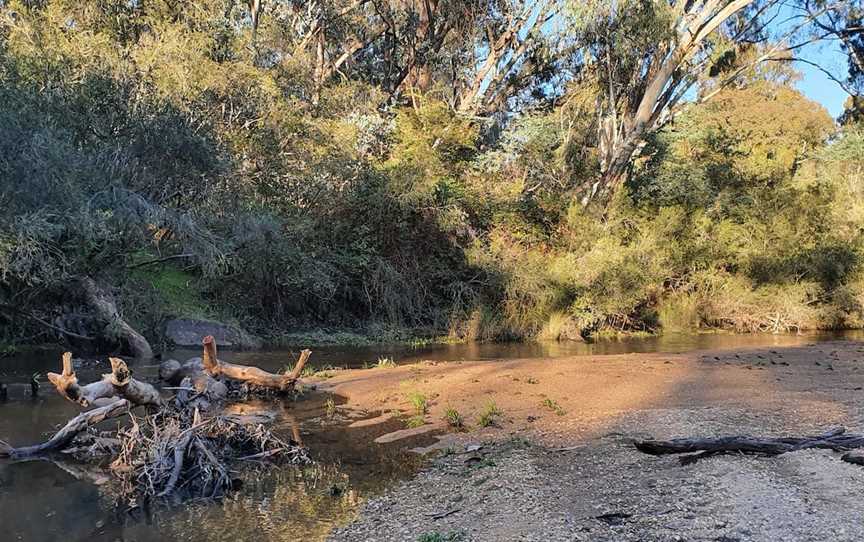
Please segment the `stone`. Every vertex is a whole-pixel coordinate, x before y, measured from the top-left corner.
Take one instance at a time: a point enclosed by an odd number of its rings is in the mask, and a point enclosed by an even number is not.
[[[214,321],[186,318],[177,318],[166,322],[164,331],[166,338],[178,347],[200,347],[205,336],[212,335],[220,346],[229,348],[242,349],[260,349],[263,345],[263,340],[239,327]]]

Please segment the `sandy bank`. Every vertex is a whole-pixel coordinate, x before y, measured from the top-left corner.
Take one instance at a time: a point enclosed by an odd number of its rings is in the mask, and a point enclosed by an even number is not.
[[[429,398],[428,423],[439,422],[448,406],[461,412],[471,427],[469,432],[445,435],[443,446],[459,452],[439,458],[417,478],[366,504],[357,521],[332,535],[334,540],[416,540],[425,533],[474,540],[859,540],[862,536],[864,469],[843,463],[832,452],[808,451],[773,458],[717,457],[682,468],[674,458],[656,458],[637,453],[630,444],[634,438],[744,433],[766,435],[812,433],[837,424],[861,433],[864,392],[864,345],[856,342],[832,342],[802,347],[708,352],[454,363],[342,372],[319,383],[321,391],[345,396],[350,407],[410,413],[409,393],[421,393]],[[502,412],[498,427],[477,429],[475,419],[491,400]],[[464,453],[465,443],[486,443],[480,451]]]

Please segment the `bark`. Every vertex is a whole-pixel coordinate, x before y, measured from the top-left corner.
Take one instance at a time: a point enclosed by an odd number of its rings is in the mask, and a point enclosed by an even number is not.
[[[131,372],[125,362],[118,358],[109,358],[112,369],[111,374],[105,374],[101,380],[85,385],[80,385],[72,365],[72,355],[69,351],[62,356],[62,374],[48,373],[47,377],[61,395],[69,400],[85,407],[121,398],[128,400],[134,406],[142,406],[157,407],[163,403],[159,391],[151,385],[132,378]]]
[[[299,359],[292,371],[281,374],[270,373],[254,366],[246,366],[228,363],[218,360],[215,339],[211,336],[206,336],[203,341],[203,355],[202,360],[205,371],[214,378],[221,376],[256,386],[273,389],[285,392],[293,389],[311,353],[309,350],[303,350]]]
[[[136,358],[149,359],[153,357],[152,349],[148,341],[122,318],[111,295],[95,283],[91,278],[87,277],[80,281],[85,300],[100,319],[106,322],[107,328],[112,330],[109,334],[120,341]]]
[[[508,90],[507,82],[517,65],[524,66],[525,55],[533,41],[534,34],[557,13],[556,3],[549,0],[538,0],[527,5],[519,15],[510,19],[507,28],[493,41],[489,42],[489,52],[477,71],[470,85],[460,97],[458,110],[476,113],[483,110],[489,110],[489,106],[506,98],[501,95]]]
[[[583,201],[585,203],[599,195],[608,198],[614,190],[624,182],[630,164],[640,147],[647,133],[657,128],[665,110],[672,105],[671,101],[673,96],[683,97],[683,93],[676,92],[674,87],[686,79],[681,74],[693,69],[686,64],[698,50],[709,35],[728,19],[755,1],[753,0],[708,0],[700,4],[678,0],[673,24],[676,31],[674,43],[671,47],[661,45],[649,63],[644,89],[638,100],[638,105],[626,115],[619,134],[615,134],[614,141],[610,146],[608,156],[603,159],[606,166],[600,178]]]
[[[251,42],[253,47],[255,47],[258,27],[259,25],[260,14],[262,6],[262,0],[250,0],[249,5],[251,20],[252,27],[251,32]]]
[[[641,452],[652,455],[689,454],[680,459],[682,464],[688,464],[712,455],[735,453],[767,455],[772,456],[800,450],[814,448],[841,451],[864,447],[864,435],[847,434],[845,428],[840,427],[815,436],[770,438],[765,438],[746,436],[729,436],[710,438],[680,438],[667,441],[651,440],[637,441],[634,445]],[[843,456],[843,460],[851,463],[864,464],[864,453],[850,453]]]
[[[21,458],[32,456],[48,452],[57,451],[62,449],[69,445],[78,434],[99,423],[108,419],[118,417],[128,412],[131,405],[127,399],[118,399],[111,403],[80,414],[71,420],[47,442],[37,445],[14,448],[4,444],[0,444],[0,457]]]

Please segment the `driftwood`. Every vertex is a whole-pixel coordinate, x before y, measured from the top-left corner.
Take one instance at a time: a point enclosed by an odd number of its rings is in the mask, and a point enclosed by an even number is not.
[[[0,444],[0,457],[22,458],[59,450],[68,446],[78,434],[103,421],[120,416],[128,412],[130,407],[130,402],[125,399],[118,399],[110,404],[87,411],[80,414],[71,420],[50,439],[46,442],[36,445],[14,448],[4,443]]]
[[[112,373],[103,375],[103,379],[86,385],[80,385],[72,365],[72,355],[69,351],[62,356],[62,374],[48,373],[47,377],[61,395],[71,401],[86,407],[95,404],[100,404],[118,398],[123,398],[127,400],[134,406],[142,405],[156,408],[162,404],[162,399],[159,391],[151,385],[137,380],[131,377],[131,372],[125,362],[118,358],[109,358],[112,369]]]
[[[234,487],[237,470],[231,468],[236,462],[269,459],[299,463],[309,462],[306,452],[294,442],[283,440],[270,432],[254,419],[245,420],[239,417],[219,415],[203,419],[197,410],[191,415],[188,410],[174,411],[168,409],[150,417],[144,424],[134,420],[131,426],[120,431],[121,451],[111,465],[111,469],[120,480],[126,494],[163,498],[175,494],[212,498],[219,497]]]
[[[285,392],[292,391],[311,353],[311,350],[303,350],[299,359],[291,371],[281,374],[270,373],[254,366],[246,366],[229,363],[218,360],[215,340],[212,336],[208,336],[203,339],[203,354],[202,361],[204,369],[209,375],[215,378],[221,376],[250,385]]]
[[[117,339],[124,344],[135,357],[148,359],[153,357],[153,351],[148,341],[122,318],[114,300],[112,296],[98,285],[91,278],[87,277],[80,281],[81,289],[87,303],[94,311],[99,319],[106,322],[106,327],[109,331],[106,335]]]
[[[160,367],[160,377],[180,385],[164,388],[177,391],[174,401],[163,400],[159,390],[147,383],[134,379],[126,363],[118,358],[110,358],[111,372],[98,381],[81,385],[73,368],[71,352],[63,354],[61,374],[48,373],[48,379],[62,396],[85,407],[99,405],[74,417],[46,443],[16,448],[0,441],[0,457],[24,459],[61,451],[77,458],[114,457],[111,468],[123,495],[135,503],[140,496],[163,498],[170,496],[216,498],[235,486],[237,471],[231,466],[238,462],[289,461],[295,463],[309,461],[306,453],[299,444],[299,430],[294,426],[294,441],[282,440],[263,426],[273,419],[268,416],[218,412],[204,419],[202,411],[217,404],[221,406],[228,397],[228,383],[245,390],[257,387],[267,391],[284,392],[292,391],[311,352],[305,349],[294,369],[283,374],[273,374],[258,368],[222,362],[217,359],[215,340],[210,336],[204,340],[204,358],[181,364],[173,360]],[[98,435],[91,429],[99,422],[130,413],[130,424],[118,428],[115,435]],[[148,406],[148,415],[140,419],[131,413],[135,406]],[[105,477],[96,477],[104,484]]]
[[[652,455],[689,454],[680,458],[681,464],[688,464],[713,455],[737,453],[773,456],[805,449],[828,449],[836,451],[846,451],[864,447],[864,435],[847,434],[845,428],[839,427],[819,435],[799,437],[761,438],[746,436],[729,436],[710,438],[682,438],[665,441],[653,440],[638,441],[633,444],[641,452]],[[864,464],[864,453],[847,453],[841,458],[845,461],[858,464]]]

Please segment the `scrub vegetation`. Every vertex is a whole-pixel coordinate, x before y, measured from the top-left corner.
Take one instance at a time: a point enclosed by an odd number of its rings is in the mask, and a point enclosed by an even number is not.
[[[204,0],[184,2],[0,1],[0,338],[1,345],[110,334],[110,324],[94,322],[76,284],[91,277],[114,296],[122,317],[151,341],[158,340],[168,317],[202,317],[236,323],[275,342],[291,333],[324,329],[389,340],[444,336],[452,340],[567,340],[605,333],[682,331],[711,328],[766,332],[861,327],[864,322],[862,255],[864,131],[858,121],[860,100],[851,100],[840,124],[794,88],[797,75],[787,62],[752,63],[777,36],[735,31],[731,19],[702,44],[704,72],[682,61],[679,74],[691,84],[688,98],[662,103],[631,76],[673,39],[668,33],[669,2],[533,2],[434,2],[414,13],[400,3],[374,2],[296,2],[247,3]],[[666,112],[641,127],[635,107],[651,98]],[[833,23],[854,25],[859,14],[837,7]],[[861,87],[860,71],[851,69],[848,86]],[[761,15],[747,11],[734,24],[751,23]],[[843,51],[861,51],[852,39]]]

